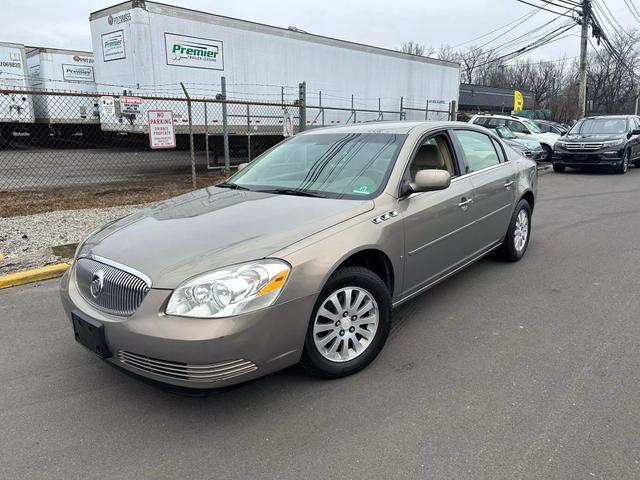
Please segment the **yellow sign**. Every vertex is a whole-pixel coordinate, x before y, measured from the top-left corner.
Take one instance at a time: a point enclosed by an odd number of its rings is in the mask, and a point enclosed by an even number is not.
[[[515,89],[514,94],[514,106],[513,110],[514,112],[521,111],[524,109],[524,101],[523,96],[521,92]]]

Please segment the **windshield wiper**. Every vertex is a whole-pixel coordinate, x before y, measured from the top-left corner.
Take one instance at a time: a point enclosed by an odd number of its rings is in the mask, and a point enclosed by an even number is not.
[[[250,190],[249,188],[230,182],[223,182],[215,185],[216,187],[233,189],[236,190]]]
[[[325,196],[320,194],[302,190],[287,188],[275,188],[273,189],[267,189],[257,190],[255,191],[266,193],[271,193],[287,195],[291,195],[309,197],[322,198],[326,198]]]

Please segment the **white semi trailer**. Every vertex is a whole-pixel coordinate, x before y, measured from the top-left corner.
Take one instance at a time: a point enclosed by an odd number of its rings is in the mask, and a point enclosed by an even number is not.
[[[432,110],[448,110],[450,102],[458,100],[460,74],[458,64],[308,33],[295,28],[281,28],[143,0],[132,0],[92,13],[90,23],[95,63],[97,91],[129,96],[159,95],[183,97],[180,81],[184,83],[192,97],[211,97],[220,92],[221,77],[226,77],[227,98],[281,101],[281,96],[290,101],[298,98],[298,84],[306,82],[306,105],[345,108],[341,110],[306,108],[306,126],[367,121],[394,118],[393,114],[380,115],[378,111],[397,112],[403,107],[405,119],[424,119],[427,102]],[[185,132],[186,112],[184,107],[165,102],[161,105],[147,100],[132,104],[129,97],[122,102],[115,101],[115,107],[101,113],[102,130],[146,132],[146,110],[152,108],[173,108],[179,134]],[[205,116],[202,104],[194,104],[193,125],[202,128]],[[219,124],[219,109],[207,112],[208,123]],[[242,124],[248,120],[240,116],[231,122]],[[352,101],[354,109],[359,109],[357,117],[351,112]],[[428,118],[443,118],[445,113]]]
[[[96,94],[97,90],[95,80],[93,55],[91,52],[39,47],[26,47],[26,54],[30,86],[34,92],[41,90],[47,91],[78,92],[84,94]],[[98,96],[85,96],[43,95],[34,94],[33,98],[35,119],[36,123],[47,126],[58,133],[73,133],[77,131],[83,126],[99,125]]]
[[[0,144],[8,142],[13,133],[22,130],[34,121],[34,114],[32,98],[27,92],[29,88],[24,45],[15,43],[0,42]]]

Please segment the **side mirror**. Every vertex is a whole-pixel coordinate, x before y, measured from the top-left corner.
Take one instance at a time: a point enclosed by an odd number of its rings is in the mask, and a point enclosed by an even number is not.
[[[246,163],[242,163],[237,165],[237,170],[238,172],[242,170],[248,166],[250,164]]]
[[[627,134],[627,137],[630,138],[633,136],[638,135],[640,135],[640,129],[635,129],[633,130]]]
[[[566,135],[567,133],[567,131],[561,131],[559,135],[562,137]]]
[[[435,169],[425,169],[417,172],[414,181],[409,184],[411,192],[423,192],[447,189],[450,185],[451,177],[448,171]]]
[[[531,132],[527,130],[523,130],[522,133],[526,135],[531,135]]]

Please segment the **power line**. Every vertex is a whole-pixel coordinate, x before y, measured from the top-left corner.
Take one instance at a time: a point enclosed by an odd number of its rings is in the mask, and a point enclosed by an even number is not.
[[[450,48],[457,48],[461,46],[478,40],[512,25],[520,20],[524,19],[529,18],[539,12],[538,8],[534,10],[502,26],[484,34],[469,40],[453,46]],[[513,27],[518,26],[519,24]]]
[[[559,12],[545,8],[543,6],[530,3],[524,0],[515,0],[518,2],[531,6],[538,8],[538,9],[546,11],[552,13],[570,18],[574,18],[573,17],[564,13]]]

